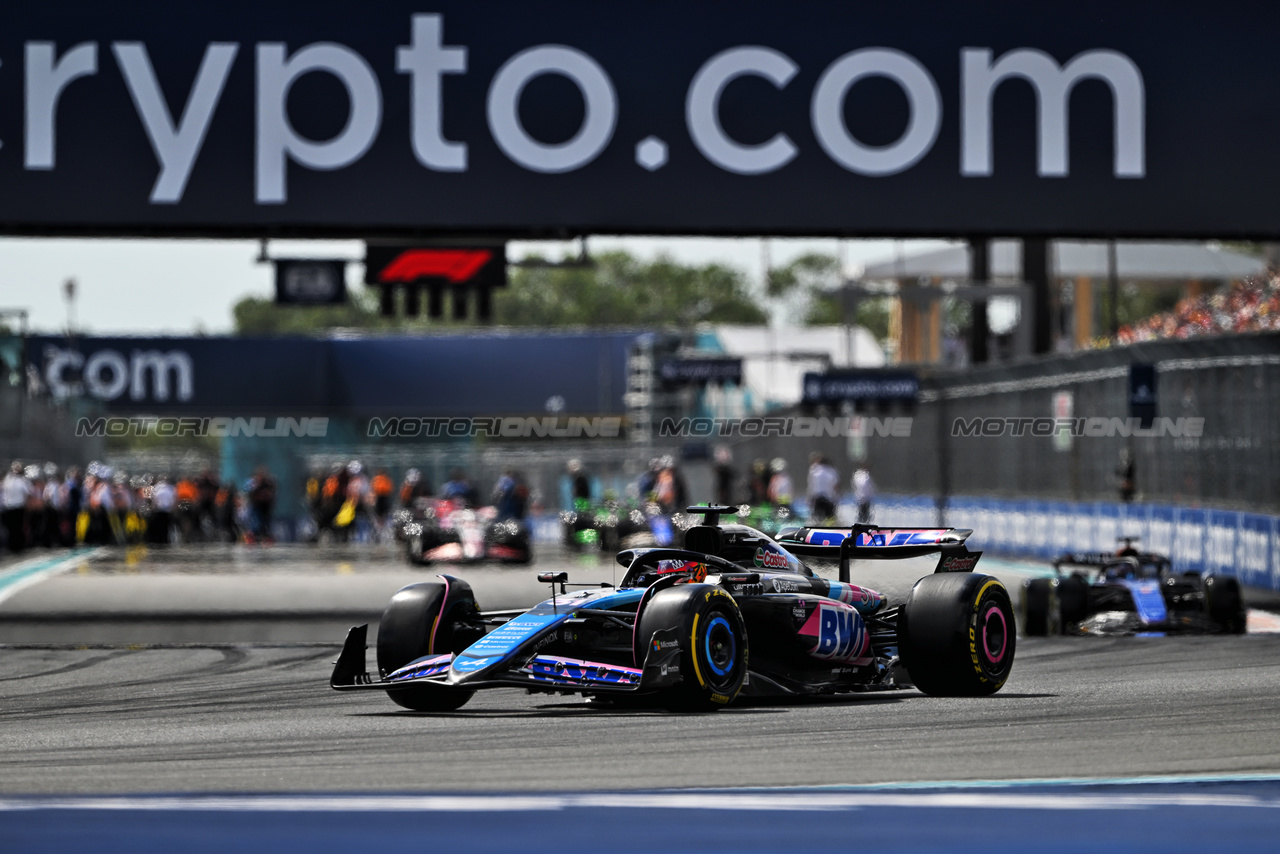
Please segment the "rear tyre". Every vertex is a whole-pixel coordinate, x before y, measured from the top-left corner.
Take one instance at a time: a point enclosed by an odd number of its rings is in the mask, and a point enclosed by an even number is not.
[[[450,578],[447,583],[423,582],[409,585],[395,594],[382,615],[377,637],[377,657],[379,670],[383,677],[425,655],[460,652],[483,635],[483,627],[476,622],[478,612],[470,586],[461,580]],[[403,707],[418,711],[451,711],[462,707],[475,692],[442,685],[419,684],[387,691],[391,700]]]
[[[655,632],[673,628],[678,630],[681,652],[681,683],[668,691],[662,699],[669,708],[680,711],[710,711],[731,703],[739,694],[746,676],[748,659],[748,639],[744,621],[733,597],[718,586],[700,584],[683,584],[657,591],[645,604],[638,618],[635,659],[642,666]]]
[[[1204,579],[1204,595],[1205,607],[1209,617],[1224,633],[1243,634],[1247,632],[1247,614],[1238,580],[1231,577],[1210,575]]]
[[[900,657],[914,684],[926,694],[942,696],[983,696],[993,694],[1001,688],[1010,674],[1016,646],[1014,614],[1010,598],[1003,584],[994,577],[965,573],[928,575],[917,582],[901,612],[898,623]]]
[[[1055,579],[1047,578],[1036,578],[1024,582],[1022,601],[1023,631],[1026,636],[1045,636],[1056,633],[1058,620],[1056,612]]]

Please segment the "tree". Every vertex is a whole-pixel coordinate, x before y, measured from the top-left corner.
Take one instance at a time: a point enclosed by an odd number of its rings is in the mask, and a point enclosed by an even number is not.
[[[852,318],[846,317],[842,287],[845,280],[837,257],[810,252],[798,257],[787,265],[770,271],[767,289],[769,296],[783,301],[789,312],[799,318],[804,325],[840,325],[850,322],[865,327],[880,341],[887,339],[889,332],[889,306],[887,298],[879,297],[861,299]]]
[[[236,333],[242,335],[311,334],[337,328],[380,329],[396,328],[396,318],[384,318],[379,315],[377,296],[368,289],[350,291],[348,304],[339,306],[280,306],[270,298],[244,297],[235,304],[232,310]]]

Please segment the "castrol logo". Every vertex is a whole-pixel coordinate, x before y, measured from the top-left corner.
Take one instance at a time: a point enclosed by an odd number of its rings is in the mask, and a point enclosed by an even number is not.
[[[788,563],[786,558],[782,555],[764,548],[760,546],[755,553],[754,558],[755,565],[766,568],[779,569],[788,569]]]

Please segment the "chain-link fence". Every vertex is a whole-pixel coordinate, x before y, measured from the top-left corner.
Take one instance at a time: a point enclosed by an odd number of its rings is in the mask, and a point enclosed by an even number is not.
[[[921,402],[910,412],[870,412],[866,439],[824,436],[812,438],[769,436],[730,443],[741,472],[754,459],[785,458],[801,493],[810,452],[822,452],[840,469],[845,490],[857,459],[865,460],[882,491],[939,498],[956,495],[1091,500],[1132,500],[1280,513],[1280,333],[1263,333],[1137,345],[922,376]],[[1130,420],[1132,364],[1154,365],[1156,418],[1147,428]],[[885,418],[911,416],[909,437],[882,435]]]

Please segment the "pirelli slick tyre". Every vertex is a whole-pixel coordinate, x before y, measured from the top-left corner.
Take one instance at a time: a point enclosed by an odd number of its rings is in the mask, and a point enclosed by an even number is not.
[[[393,596],[380,619],[377,641],[378,670],[385,676],[419,658],[427,655],[461,651],[483,635],[483,627],[476,622],[479,613],[470,586],[458,579],[443,576],[444,582],[421,582],[405,586]],[[444,686],[419,684],[388,691],[388,697],[400,706],[418,711],[452,711],[465,704],[475,692]]]
[[[1239,583],[1234,577],[1210,575],[1204,578],[1204,601],[1206,611],[1210,619],[1226,633],[1243,634],[1247,631],[1247,615]]]
[[[1063,633],[1067,632],[1072,626],[1087,619],[1092,614],[1092,589],[1087,579],[1079,573],[1073,573],[1062,577],[1058,581],[1057,594]]]
[[[736,603],[728,592],[716,586],[701,584],[681,584],[658,591],[642,602],[636,633],[636,660],[642,664],[655,632],[677,628],[681,651],[681,683],[668,691],[662,699],[670,709],[683,711],[703,711],[716,709],[733,702],[743,686],[748,666],[748,639],[744,621]]]
[[[924,693],[942,696],[981,696],[993,694],[1003,686],[1011,671],[1016,645],[1014,614],[1010,598],[1003,584],[993,577],[968,573],[928,575],[917,582],[899,616],[898,625],[900,659],[915,685]]]
[[[1045,636],[1057,634],[1061,631],[1061,616],[1057,593],[1057,580],[1052,578],[1037,578],[1026,581],[1023,586],[1021,604],[1023,632],[1025,636]]]

